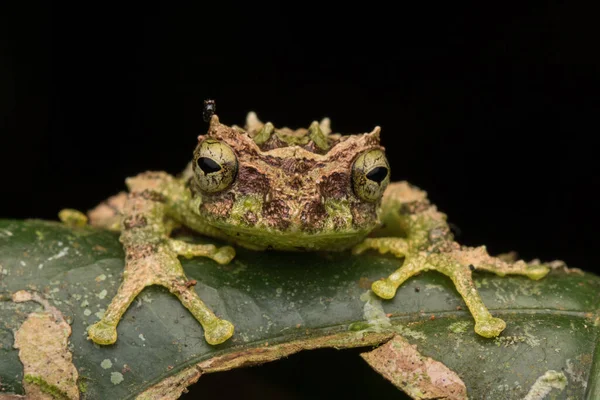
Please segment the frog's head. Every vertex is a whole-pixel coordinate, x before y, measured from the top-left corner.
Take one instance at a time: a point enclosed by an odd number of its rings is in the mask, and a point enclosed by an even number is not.
[[[331,134],[328,120],[312,123],[308,129],[275,128],[271,123],[262,124],[254,113],[249,113],[245,128],[221,124],[217,116],[212,116],[208,133],[199,137],[192,164],[194,172],[190,187],[193,193],[193,209],[211,225],[227,235],[260,246],[282,249],[320,249],[349,246],[361,240],[379,224],[379,208],[383,193],[390,180],[390,170],[379,136],[379,126],[369,133],[350,135]]]

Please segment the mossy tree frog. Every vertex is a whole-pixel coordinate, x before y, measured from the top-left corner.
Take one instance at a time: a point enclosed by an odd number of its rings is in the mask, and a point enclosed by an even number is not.
[[[390,183],[390,167],[380,140],[379,126],[369,133],[345,135],[331,133],[329,119],[312,123],[308,129],[275,128],[272,123],[262,123],[254,113],[249,113],[245,127],[223,125],[213,114],[207,134],[199,136],[192,162],[179,178],[163,172],[146,172],[125,181],[129,191],[112,197],[88,213],[90,224],[119,231],[126,257],[122,284],[100,321],[89,327],[88,335],[96,343],[105,345],[116,343],[119,320],[137,295],[148,285],[162,285],[175,295],[203,326],[206,340],[211,344],[221,344],[233,335],[235,325],[218,317],[202,301],[186,277],[178,257],[208,257],[221,264],[228,264],[235,256],[235,245],[259,251],[270,249],[289,251],[351,251],[358,254],[371,249],[399,257],[399,268],[388,277],[372,283],[372,292],[385,299],[393,298],[398,287],[410,277],[422,271],[436,270],[450,277],[475,319],[475,332],[484,337],[496,337],[505,327],[504,321],[491,315],[480,298],[472,280],[472,269],[489,271],[499,275],[517,274],[538,280],[547,274],[548,268],[541,265],[529,265],[522,261],[507,262],[489,255],[484,247],[470,248],[455,243],[444,214],[428,201],[426,193],[405,182]],[[213,245],[193,244],[169,238],[172,228],[183,225],[203,235],[228,241],[232,246],[217,247]],[[67,223],[76,219],[73,211],[63,210],[59,215]]]

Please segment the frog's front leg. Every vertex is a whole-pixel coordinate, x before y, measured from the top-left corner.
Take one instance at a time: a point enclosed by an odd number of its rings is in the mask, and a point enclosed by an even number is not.
[[[476,269],[485,270],[503,276],[507,274],[523,275],[536,280],[545,276],[550,270],[544,265],[530,266],[522,261],[509,263],[488,255],[484,246],[476,248],[463,247],[454,241],[450,230],[446,222],[446,216],[436,210],[435,206],[429,204],[423,192],[403,182],[390,185],[384,196],[382,208],[383,221],[388,230],[398,226],[405,237],[400,238],[390,237],[368,238],[362,243],[354,247],[353,252],[357,254],[369,249],[375,249],[382,253],[390,252],[396,256],[404,258],[403,265],[387,278],[376,281],[372,286],[373,292],[382,298],[389,299],[393,298],[397,289],[404,281],[422,271],[435,270],[448,276],[465,302],[475,320],[475,331],[480,335],[486,337],[497,337],[504,329],[506,325],[504,321],[491,315],[478,294],[472,278],[472,271]]]
[[[162,285],[178,297],[183,304],[203,326],[207,343],[220,344],[233,335],[233,325],[229,322],[218,318],[201,300],[187,278],[177,256],[191,257],[198,256],[208,257],[222,264],[228,263],[235,255],[234,249],[228,246],[218,248],[213,245],[196,245],[168,238],[170,227],[163,222],[169,213],[168,197],[179,182],[166,174],[146,173],[128,181],[131,191],[124,206],[120,240],[124,247],[126,259],[123,281],[101,320],[88,328],[88,335],[96,343],[105,345],[114,343],[117,339],[117,326],[122,316],[137,295],[146,287],[152,285]]]

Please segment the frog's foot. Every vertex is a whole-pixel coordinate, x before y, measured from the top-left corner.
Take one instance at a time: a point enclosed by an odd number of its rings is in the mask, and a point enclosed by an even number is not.
[[[463,264],[472,266],[478,270],[484,270],[500,276],[511,275],[521,275],[533,280],[539,280],[546,276],[551,271],[549,267],[541,264],[533,265],[529,265],[522,260],[511,261],[497,257],[493,257],[488,254],[485,246],[480,246],[475,248],[463,247],[459,250],[452,251],[452,255]]]
[[[220,247],[210,244],[192,244],[182,241],[173,239],[169,239],[169,245],[175,253],[189,259],[189,258],[202,256],[210,258],[220,264],[228,264],[235,256],[235,249],[230,246],[224,246]]]
[[[89,224],[93,226],[113,231],[120,231],[121,225],[122,214],[127,198],[127,192],[119,192],[118,194],[114,195],[103,201],[95,207],[88,211]]]
[[[129,306],[141,291],[147,286],[152,284],[151,275],[147,274],[145,275],[132,273],[131,268],[124,275],[124,281],[120,286],[117,293],[107,308],[103,315],[101,320],[92,325],[88,329],[88,337],[97,344],[104,345],[114,344],[117,339],[117,326],[120,319]],[[136,263],[130,263],[133,267],[137,266]]]
[[[200,323],[204,329],[206,341],[212,345],[220,344],[224,342],[232,336],[234,332],[234,326],[228,321],[218,318],[213,312],[199,297],[193,287],[188,284],[187,278],[183,275],[170,279],[162,280],[158,283],[164,286],[177,296],[182,303]]]
[[[481,336],[488,338],[492,338],[497,336],[506,328],[506,323],[501,319],[493,317],[488,318],[481,318],[478,320],[476,320],[475,329],[474,327],[475,332]]]
[[[395,295],[397,288],[407,279],[423,270],[424,265],[422,261],[412,260],[407,259],[402,267],[387,278],[376,281],[372,285],[373,292],[383,299],[392,299]],[[409,256],[410,248],[408,243],[405,239],[399,238],[367,238],[352,249],[352,254],[360,254],[370,249],[378,250],[380,254],[391,253],[400,258]]]
[[[205,338],[208,343],[212,345],[220,344],[226,341],[233,335],[234,331],[234,326],[228,321],[220,319],[217,319],[217,321],[210,325],[204,325],[205,334]]]
[[[73,227],[81,227],[85,226],[88,222],[87,216],[83,213],[77,210],[73,209],[62,209],[58,215],[59,219],[66,225]]]
[[[88,329],[88,335],[91,340],[98,344],[104,345],[108,345],[116,343],[117,338],[117,334],[116,325],[112,325],[102,320],[92,325]]]
[[[408,241],[402,238],[388,237],[383,238],[367,238],[362,242],[353,247],[352,252],[354,254],[360,254],[370,249],[378,250],[380,254],[391,253],[397,257],[402,257],[408,254],[410,247]]]
[[[484,247],[472,248],[465,247],[442,253],[412,252],[406,242],[399,238],[375,238],[366,240],[353,249],[354,253],[358,254],[368,249],[377,249],[381,253],[390,252],[399,257],[405,257],[404,264],[387,278],[379,280],[373,283],[372,288],[373,292],[384,299],[390,299],[394,297],[398,287],[408,279],[422,271],[435,270],[444,274],[451,278],[457,290],[465,302],[475,320],[475,331],[480,335],[488,338],[497,336],[505,329],[506,325],[504,321],[491,315],[481,299],[474,284],[472,277],[472,271],[479,269],[489,271],[502,276],[509,274],[523,275],[533,279],[540,279],[548,273],[549,269],[542,265],[529,266],[525,262],[521,261],[510,263],[488,255]]]
[[[207,342],[214,345],[222,343],[233,335],[234,327],[230,322],[218,318],[213,312],[199,297],[194,288],[195,282],[188,280],[174,251],[171,244],[167,246],[160,246],[152,253],[141,255],[136,253],[138,249],[127,249],[129,258],[124,275],[124,280],[100,321],[88,328],[88,337],[96,343],[103,345],[113,344],[117,339],[117,333],[116,328],[122,316],[133,301],[144,288],[151,285],[161,285],[177,296],[182,303],[203,326]],[[211,250],[213,257],[220,257],[224,261],[229,261],[233,256],[227,248]],[[138,251],[147,252],[148,248],[143,247]],[[190,245],[192,249],[199,250],[194,245]]]

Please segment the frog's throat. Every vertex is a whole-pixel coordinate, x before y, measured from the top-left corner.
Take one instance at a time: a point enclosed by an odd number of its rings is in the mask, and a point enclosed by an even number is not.
[[[260,249],[270,249],[286,251],[319,251],[323,250],[332,251],[341,251],[349,249],[363,240],[370,233],[371,229],[365,229],[353,231],[341,232],[321,232],[287,231],[267,230],[241,226],[234,226],[212,222],[209,224],[217,229],[232,242],[236,243],[245,247]]]

